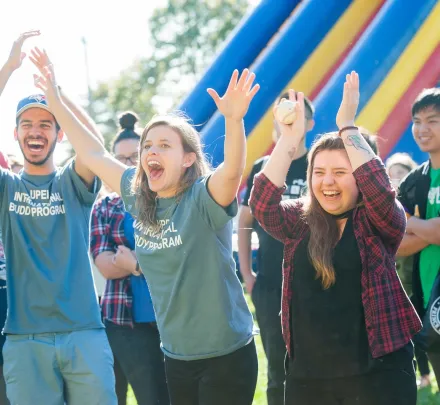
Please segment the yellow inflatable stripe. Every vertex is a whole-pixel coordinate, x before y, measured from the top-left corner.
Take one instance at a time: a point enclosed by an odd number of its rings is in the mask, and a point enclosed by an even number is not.
[[[343,53],[365,23],[369,19],[371,15],[382,2],[382,0],[355,0],[340,18],[290,82],[286,88],[292,88],[297,89],[309,95],[321,81]],[[268,150],[272,143],[273,118],[272,107],[266,113],[259,123],[248,137],[247,142],[247,161],[244,173],[244,179],[248,176],[255,161],[260,157]]]
[[[440,15],[440,1],[432,11],[392,68],[386,77],[376,91],[362,110],[357,119],[357,123],[367,128],[373,132],[377,132],[382,126],[393,109],[415,78],[418,73],[434,50],[440,41],[440,31],[439,27]],[[362,88],[362,78],[360,78],[361,82],[361,90]]]

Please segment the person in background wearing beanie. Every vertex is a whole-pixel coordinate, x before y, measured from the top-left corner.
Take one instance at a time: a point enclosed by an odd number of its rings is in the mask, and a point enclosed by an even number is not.
[[[92,214],[91,225],[91,252],[96,266],[107,281],[101,304],[107,334],[115,359],[116,390],[119,405],[126,404],[127,386],[128,379],[139,405],[168,405],[169,401],[164,364],[164,356],[160,348],[160,338],[156,323],[150,294],[144,275],[138,271],[137,259],[134,250],[134,237],[133,218],[124,208],[123,199],[113,192],[95,204]],[[140,135],[134,129],[138,118],[134,113],[126,112],[119,117],[120,131],[113,140],[112,152],[116,159],[127,166],[134,166],[138,163]]]
[[[117,405],[113,368],[113,357],[104,328],[94,287],[88,254],[90,214],[101,182],[79,159],[73,158],[61,169],[55,166],[53,153],[57,143],[63,139],[63,132],[49,109],[44,95],[38,94],[21,100],[18,105],[14,135],[24,156],[24,169],[18,174],[0,168],[0,223],[5,251],[8,288],[8,312],[4,330],[6,341],[3,350],[7,395],[12,405]],[[21,35],[14,43],[8,59],[0,71],[0,95],[14,71],[18,69],[26,56],[21,50],[25,39],[39,35],[39,31],[29,31]],[[69,100],[62,91],[63,103],[85,127],[89,128],[99,143],[103,142],[98,132],[85,112]]]

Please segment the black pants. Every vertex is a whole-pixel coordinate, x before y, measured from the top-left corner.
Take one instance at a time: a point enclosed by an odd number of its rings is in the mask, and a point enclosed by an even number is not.
[[[127,401],[128,385],[128,381],[116,357],[114,355],[114,364],[115,384],[116,394],[118,402],[118,405],[126,405]]]
[[[127,326],[120,326],[106,321],[106,328],[107,334],[114,356],[126,378],[132,387],[138,405],[169,405],[169,398],[165,375],[164,356],[160,348],[160,337],[155,323],[136,323],[134,328]]]
[[[207,359],[187,361],[172,359],[165,355],[165,363],[169,392],[172,405],[252,405],[257,380],[258,366],[256,350],[254,340],[242,348],[230,354]]]
[[[426,352],[421,349],[416,345],[415,344],[414,351],[415,349],[415,353],[416,363],[418,368],[421,376],[428,375],[430,374],[429,364],[428,359]]]
[[[267,374],[268,378],[267,391],[267,401],[268,405],[284,405],[284,386],[285,378],[284,361],[286,353],[286,348],[282,334],[280,313],[281,309],[281,286],[275,288],[268,286],[262,277],[258,277],[252,292],[252,298],[255,308],[256,315],[264,350],[266,355],[268,366]]]
[[[285,405],[416,405],[417,399],[417,390],[415,373],[403,369],[397,370],[386,369],[359,376],[329,379],[292,379],[287,376],[286,385],[286,394]]]
[[[439,386],[439,390],[440,388],[440,353],[434,353],[428,352],[427,354],[433,370],[436,378],[437,383]]]

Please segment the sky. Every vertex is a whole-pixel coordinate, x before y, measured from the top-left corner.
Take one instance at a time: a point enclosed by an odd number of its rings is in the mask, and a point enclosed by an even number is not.
[[[85,63],[85,47],[81,38],[86,38],[90,83],[92,87],[99,81],[103,81],[117,76],[120,71],[129,66],[134,59],[148,54],[151,49],[149,42],[148,20],[155,8],[166,5],[166,0],[77,0],[73,1],[57,0],[22,0],[15,2],[5,0],[7,4],[6,12],[2,13],[2,24],[0,24],[0,65],[6,61],[13,43],[20,33],[32,29],[40,29],[41,36],[27,40],[22,49],[28,54],[34,45],[45,48],[54,65],[58,83],[73,100],[80,103],[85,100],[87,93],[87,71]],[[16,107],[19,100],[29,95],[40,92],[34,87],[32,75],[37,70],[29,60],[25,59],[20,69],[13,74],[0,98],[0,135],[2,139],[0,149],[5,152],[20,155],[19,148],[13,137]],[[58,153],[62,153],[61,147]]]

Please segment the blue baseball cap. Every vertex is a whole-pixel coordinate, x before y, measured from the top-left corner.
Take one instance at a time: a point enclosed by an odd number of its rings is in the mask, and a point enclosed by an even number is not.
[[[52,113],[49,108],[46,101],[46,96],[42,94],[35,94],[37,95],[32,95],[25,98],[20,101],[17,106],[16,117],[17,118],[25,111],[31,108],[41,108],[51,113]]]

